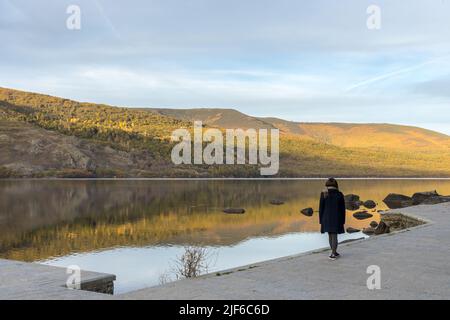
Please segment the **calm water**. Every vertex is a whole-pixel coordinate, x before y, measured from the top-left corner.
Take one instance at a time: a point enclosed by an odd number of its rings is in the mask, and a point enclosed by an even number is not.
[[[14,181],[2,180],[0,184],[0,257],[25,261],[36,261],[47,264],[60,266],[77,265],[83,269],[116,274],[117,280],[115,284],[116,294],[159,284],[162,278],[174,279],[173,271],[177,258],[183,254],[185,245],[193,245],[207,248],[210,272],[298,253],[327,246],[327,235],[320,235],[317,212],[311,217],[302,216],[299,211],[307,206],[318,210],[318,199],[324,181],[314,180],[276,181],[197,181],[63,180],[32,180]],[[344,193],[356,193],[364,200],[372,199],[379,203],[377,210],[387,208],[381,201],[390,191],[409,195],[415,192],[437,189],[441,194],[450,194],[450,181],[440,180],[340,180],[341,188]],[[360,221],[353,218],[352,212],[347,212],[347,225],[360,229],[366,227],[372,220],[379,220],[379,216],[375,211],[372,219]],[[246,209],[245,215],[227,215],[221,212],[224,207],[241,207]],[[364,237],[362,233],[341,235],[340,240]],[[286,204],[279,206],[269,205],[271,199],[283,199]]]

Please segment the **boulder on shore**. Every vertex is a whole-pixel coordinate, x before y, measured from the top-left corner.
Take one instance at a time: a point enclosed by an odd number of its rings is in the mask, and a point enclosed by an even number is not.
[[[364,228],[362,232],[367,235],[373,235],[375,231],[375,229],[371,227],[367,228]]]
[[[347,233],[356,233],[362,231],[360,230],[352,227],[348,227],[346,230]]]
[[[446,202],[450,202],[450,196],[433,196],[435,197],[430,197],[426,199],[422,202],[419,204],[424,204],[429,205],[442,203]]]
[[[245,209],[241,208],[227,208],[223,210],[224,213],[229,214],[243,214],[245,213]]]
[[[270,202],[270,204],[275,205],[280,205],[284,204],[284,201],[283,201],[279,199],[272,199]]]
[[[435,190],[433,191],[419,192],[415,193],[412,197],[414,206],[415,205],[418,205],[422,203],[426,200],[432,198],[441,196],[436,192],[438,191]]]
[[[369,209],[374,209],[377,205],[375,201],[371,200],[368,200],[363,203],[364,207],[368,208]]]
[[[367,219],[372,217],[374,216],[366,211],[359,211],[361,212],[357,212],[353,214],[353,217],[359,220],[362,220]]]
[[[312,208],[304,208],[306,209],[302,209],[301,212],[304,215],[310,217],[312,216],[314,212]]]
[[[395,209],[408,207],[413,205],[413,200],[412,198],[405,195],[399,194],[391,193],[382,201],[391,209]]]
[[[375,221],[372,221],[370,224],[371,227],[373,228],[377,228],[379,224]]]
[[[390,233],[390,227],[383,221],[381,221],[378,225],[374,231],[375,236],[376,235],[380,235],[386,233]]]

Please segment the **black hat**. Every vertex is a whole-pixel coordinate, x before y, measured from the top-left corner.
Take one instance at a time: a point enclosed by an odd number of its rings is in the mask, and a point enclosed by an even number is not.
[[[334,187],[338,189],[338,183],[335,178],[329,178],[326,182],[325,186],[328,187]]]

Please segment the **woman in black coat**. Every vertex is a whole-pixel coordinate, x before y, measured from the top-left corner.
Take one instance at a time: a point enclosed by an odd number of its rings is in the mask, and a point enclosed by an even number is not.
[[[337,252],[338,240],[337,234],[345,233],[344,228],[346,212],[344,196],[339,190],[337,181],[333,178],[329,178],[326,183],[326,189],[322,192],[320,197],[319,216],[321,227],[321,233],[327,232],[329,235],[329,241],[332,252],[329,258],[333,260],[340,256]]]

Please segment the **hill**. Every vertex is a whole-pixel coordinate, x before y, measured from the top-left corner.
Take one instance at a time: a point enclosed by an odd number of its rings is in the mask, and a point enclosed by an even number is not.
[[[248,129],[249,128],[260,129],[264,128],[266,129],[277,128],[269,122],[262,119],[246,115],[236,110],[232,109],[203,108],[191,109],[158,109],[145,109],[162,115],[186,121],[192,122],[195,120],[199,120],[211,127],[222,128],[227,128],[231,129],[236,128]]]
[[[192,128],[192,120],[202,120],[206,126],[223,128],[277,128],[281,129],[280,144],[280,176],[295,177],[351,176],[356,177],[374,176],[419,177],[450,177],[450,136],[417,127],[381,124],[298,123],[275,118],[263,118],[253,117],[231,109],[143,109],[116,107],[100,104],[83,103],[61,98],[9,89],[0,88],[0,177],[230,177],[259,177],[259,168],[247,165],[197,166],[192,165],[174,166],[170,159],[170,152],[173,145],[170,141],[171,131],[180,128]]]
[[[146,109],[160,114],[187,121],[200,120],[209,126],[223,128],[253,128],[257,129],[264,128],[278,128],[282,133],[327,144],[348,148],[386,148],[400,150],[425,149],[450,151],[450,137],[444,134],[416,127],[390,124],[375,124],[329,123],[308,123],[289,121],[272,117],[265,118],[249,116],[233,109],[214,109],[206,108],[204,109]]]

